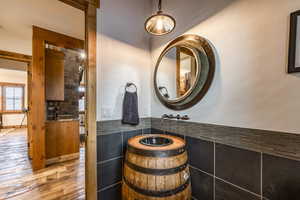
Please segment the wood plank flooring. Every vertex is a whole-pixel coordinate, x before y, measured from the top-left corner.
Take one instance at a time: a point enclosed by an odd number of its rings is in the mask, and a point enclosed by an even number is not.
[[[0,200],[55,200],[85,200],[85,189],[84,148],[80,148],[80,159],[53,165],[41,170],[34,172],[31,169],[31,164],[28,158],[27,153],[26,129],[16,129],[18,130],[10,131],[0,132]]]

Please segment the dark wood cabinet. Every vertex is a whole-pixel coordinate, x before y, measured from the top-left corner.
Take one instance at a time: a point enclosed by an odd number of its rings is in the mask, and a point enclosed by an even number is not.
[[[47,121],[46,124],[46,164],[50,164],[80,157],[79,156],[79,148],[80,144],[79,131],[79,120],[69,120],[71,121],[65,120],[67,121]]]
[[[46,100],[53,101],[64,101],[64,53],[62,52],[50,49],[46,49],[45,52],[45,76],[46,96]]]

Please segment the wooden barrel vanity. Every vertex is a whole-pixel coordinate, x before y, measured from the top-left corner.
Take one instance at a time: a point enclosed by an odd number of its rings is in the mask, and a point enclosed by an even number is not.
[[[124,173],[122,195],[124,200],[191,200],[191,192],[190,175],[188,165],[188,158],[186,150],[186,145],[185,141],[177,137],[166,135],[158,135],[143,135],[134,137],[128,140],[128,144],[127,148],[126,157],[124,164]]]

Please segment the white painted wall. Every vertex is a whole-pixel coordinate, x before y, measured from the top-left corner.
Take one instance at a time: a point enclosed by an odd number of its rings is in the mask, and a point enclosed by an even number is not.
[[[47,0],[27,0],[25,1],[13,0],[3,1],[2,0],[0,8],[0,50],[8,51],[30,55],[32,55],[32,25],[40,27],[77,38],[84,39],[85,33],[85,21],[84,12],[59,1]],[[14,71],[6,71],[0,70],[0,82],[17,82],[26,83],[26,72]],[[24,115],[4,115],[4,125],[19,125]],[[27,95],[26,100],[27,102]]]
[[[16,83],[25,84],[25,108],[27,108],[27,72],[25,71],[9,70],[0,68],[0,82]],[[20,125],[24,116],[24,114],[4,114],[3,117],[3,126],[7,126]],[[26,125],[27,124],[26,117],[22,125]]]
[[[30,55],[32,55],[32,25],[40,27],[77,38],[84,39],[85,34],[84,25],[85,21],[84,12],[59,1],[47,0],[28,0],[24,1],[16,0],[8,0],[4,1],[1,1],[0,12],[0,50],[8,51]]]
[[[189,115],[192,121],[241,127],[262,129],[300,133],[300,125],[299,121],[300,107],[300,74],[286,74],[288,47],[289,21],[289,14],[294,11],[300,9],[300,0],[175,0],[165,0],[163,4],[165,10],[177,19],[177,27],[175,32],[168,36],[152,38],[151,44],[152,64],[152,73],[157,58],[163,47],[170,41],[181,34],[188,33],[198,34],[210,40],[216,50],[217,60],[217,68],[213,84],[206,96],[195,106],[179,113]],[[152,117],[159,117],[164,113],[176,113],[164,107],[155,96],[152,83],[151,102]]]
[[[97,13],[98,24],[97,25],[98,64],[97,69],[97,120],[104,120],[121,119],[122,113],[122,104],[124,92],[124,88],[127,82],[132,82],[136,84],[138,88],[139,106],[139,111],[140,117],[150,117],[150,83],[151,63],[149,47],[149,39],[144,30],[144,22],[149,13],[151,6],[150,1],[132,0],[101,0],[101,8]]]

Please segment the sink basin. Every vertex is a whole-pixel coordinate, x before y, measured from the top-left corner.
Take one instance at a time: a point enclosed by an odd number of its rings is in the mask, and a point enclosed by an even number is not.
[[[173,140],[172,139],[160,136],[152,136],[150,137],[146,137],[140,140],[139,142],[144,145],[151,146],[157,146],[155,147],[163,146],[167,146],[172,144],[173,142]]]

